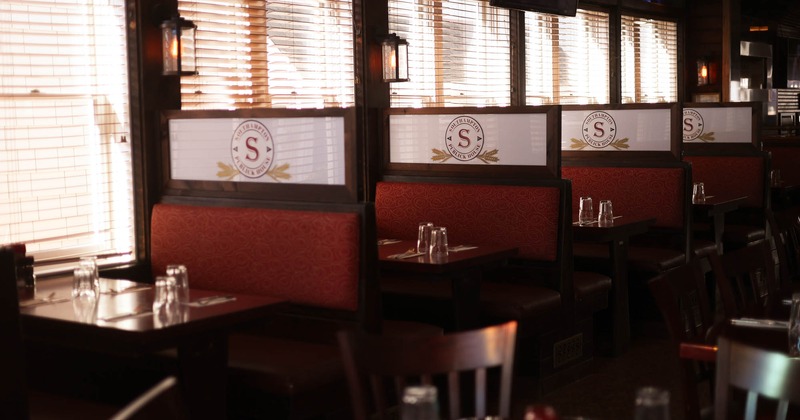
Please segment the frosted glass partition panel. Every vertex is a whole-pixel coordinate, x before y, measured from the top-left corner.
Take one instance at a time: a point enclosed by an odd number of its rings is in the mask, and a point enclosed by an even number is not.
[[[183,119],[177,118],[169,120],[170,175],[173,180],[224,181],[267,183],[341,185],[346,184],[345,116],[320,116],[316,117],[237,118],[197,118]]]
[[[547,130],[548,116],[544,113],[466,113],[462,114],[389,114],[389,163],[491,165],[547,166],[548,162],[547,157]]]
[[[748,106],[721,106],[717,107],[683,107],[682,128],[683,143],[708,143],[712,144],[725,143],[745,143],[749,144],[753,142],[753,109]]]
[[[586,109],[574,110],[562,109],[561,140],[561,149],[565,152],[589,152],[593,151],[616,152],[652,152],[670,152],[673,148],[673,116],[671,108],[659,108],[657,109]]]

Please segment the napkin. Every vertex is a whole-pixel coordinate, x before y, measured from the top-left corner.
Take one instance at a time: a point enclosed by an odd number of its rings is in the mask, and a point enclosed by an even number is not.
[[[203,307],[227,302],[236,300],[236,296],[210,296],[193,301],[185,304],[188,306],[193,307]]]
[[[397,254],[393,254],[389,256],[388,257],[388,258],[393,259],[403,259],[415,257],[425,255],[425,253],[423,252],[408,251],[403,253]]]

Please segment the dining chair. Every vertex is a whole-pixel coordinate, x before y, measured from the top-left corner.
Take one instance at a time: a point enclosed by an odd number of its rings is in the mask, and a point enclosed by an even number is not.
[[[778,269],[777,274],[782,296],[787,297],[798,287],[794,284],[800,280],[800,243],[796,225],[799,214],[797,209],[792,208],[778,211],[767,210],[767,223],[770,230],[774,248],[778,263]]]
[[[726,318],[752,317],[763,318],[773,316],[780,305],[780,286],[776,277],[776,267],[768,241],[763,241],[746,247],[728,251],[721,255],[711,255],[710,259],[714,277],[721,299],[724,313]]]
[[[23,419],[28,418],[28,398],[26,389],[27,383],[24,360],[24,346],[20,323],[19,304],[17,292],[15,254],[11,247],[0,247],[0,334],[3,338],[3,343],[0,347],[0,398],[0,418],[6,419]]]
[[[401,397],[407,385],[437,385],[442,418],[456,419],[466,417],[462,413],[462,408],[468,408],[470,402],[474,402],[473,412],[466,415],[483,419],[491,409],[502,418],[509,418],[517,324],[516,320],[479,329],[434,336],[403,337],[370,335],[362,332],[343,330],[337,334],[350,391],[354,419],[359,420],[386,418],[399,410]],[[474,385],[472,397],[462,398],[462,389]],[[491,402],[487,404],[488,397],[493,397]],[[499,380],[499,387],[494,381]]]
[[[778,419],[797,418],[798,412],[794,411],[800,408],[800,358],[789,357],[787,354],[770,351],[731,340],[725,337],[720,337],[717,344],[716,385],[714,396],[715,401],[714,418],[718,420],[726,420],[732,418],[742,418],[749,420],[759,418],[771,418]],[[738,400],[736,390],[743,391],[746,396],[744,402]],[[766,410],[770,417],[763,414]]]
[[[682,343],[705,344],[709,335],[713,335],[716,322],[710,307],[703,267],[701,259],[695,258],[688,263],[659,275],[648,282],[649,288],[664,320],[677,355]],[[684,419],[698,419],[707,416],[711,409],[710,402],[701,402],[701,395],[709,395],[713,388],[713,363],[679,356],[681,388],[684,392],[685,408]]]
[[[111,418],[111,420],[157,420],[161,419],[166,420],[178,420],[187,419],[188,415],[180,395],[180,391],[177,380],[175,376],[168,376],[157,383],[135,399],[126,405]]]

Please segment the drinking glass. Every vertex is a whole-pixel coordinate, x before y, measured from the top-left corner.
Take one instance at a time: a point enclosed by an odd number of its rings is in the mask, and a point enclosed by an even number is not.
[[[169,276],[174,277],[176,285],[175,284],[177,302],[181,304],[185,304],[189,302],[189,288],[188,271],[185,265],[178,264],[172,264],[166,266],[166,275]]]
[[[430,222],[423,222],[419,224],[418,231],[417,248],[417,252],[422,253],[428,253],[429,251],[431,235],[431,231],[434,225]]]
[[[448,246],[447,229],[444,227],[435,227],[431,229],[430,252],[431,259],[435,259],[444,257],[448,255]]]
[[[692,203],[701,203],[705,202],[706,196],[705,198],[704,185],[701,181],[693,184],[693,190]]]
[[[80,265],[73,270],[73,278],[72,297],[75,299],[97,299],[99,296],[99,285],[95,280],[95,273],[90,266]]]
[[[579,225],[586,225],[590,224],[594,221],[593,204],[591,197],[580,197],[579,206]]]
[[[794,293],[792,296],[788,333],[789,347],[789,356],[796,357],[800,356],[800,293]]]
[[[635,404],[634,420],[670,420],[669,404],[670,396],[669,391],[655,387],[642,387],[637,390]]]
[[[402,399],[401,410],[401,420],[439,420],[439,415],[437,389],[434,386],[426,385],[419,386],[410,386],[405,388]]]
[[[771,186],[773,186],[777,187],[781,185],[781,177],[780,170],[778,169],[772,169],[770,172],[770,176]]]
[[[169,311],[175,306],[177,306],[176,291],[176,281],[174,277],[170,276],[157,276],[155,282],[155,296],[153,302],[153,311],[156,315],[161,311]]]
[[[611,226],[613,225],[613,213],[612,202],[609,200],[600,200],[600,206],[598,216],[598,225],[602,227]]]
[[[94,256],[90,256],[86,257],[81,257],[79,261],[79,267],[85,267],[91,274],[91,281],[93,284],[93,288],[99,292],[99,270],[97,262],[97,258]]]

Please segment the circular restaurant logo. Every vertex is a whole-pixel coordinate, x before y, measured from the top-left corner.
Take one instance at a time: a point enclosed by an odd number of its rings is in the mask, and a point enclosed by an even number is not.
[[[596,111],[589,114],[584,120],[582,126],[582,134],[584,141],[592,147],[597,148],[604,148],[613,142],[615,138],[617,129],[615,121],[611,115],[603,111]]]
[[[683,141],[691,141],[700,137],[704,129],[704,122],[700,113],[694,109],[688,108],[683,110]]]
[[[241,174],[249,178],[258,178],[267,173],[274,159],[274,145],[273,140],[268,130],[264,124],[254,120],[248,120],[241,123],[234,132],[231,142],[231,148],[232,158],[235,166]]]
[[[447,149],[454,158],[461,161],[470,161],[480,154],[484,144],[484,134],[481,126],[477,120],[468,116],[459,116],[450,122],[446,131],[445,138],[445,144]]]

